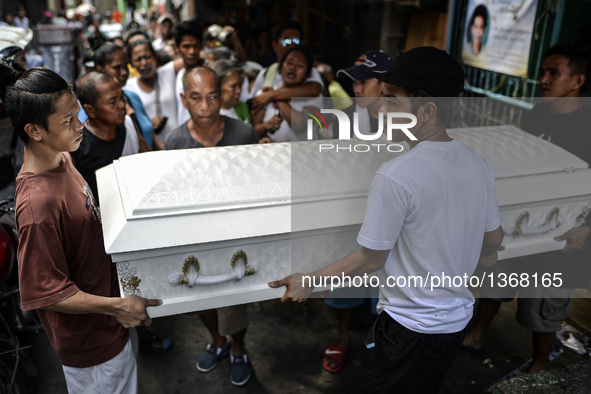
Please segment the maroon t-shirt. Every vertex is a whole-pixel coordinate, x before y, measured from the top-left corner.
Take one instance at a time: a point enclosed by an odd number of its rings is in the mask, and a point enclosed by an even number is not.
[[[90,294],[109,297],[118,296],[117,278],[114,264],[105,252],[100,221],[100,214],[88,184],[73,166],[70,154],[64,153],[65,162],[57,169],[42,173],[21,173],[17,178],[16,203],[16,217],[20,236],[18,252],[20,290],[23,310],[37,309],[47,334],[63,365],[79,368],[89,367],[108,361],[121,352],[128,339],[128,331],[113,317],[101,314],[69,314],[40,309],[57,303],[73,295],[80,290]]]

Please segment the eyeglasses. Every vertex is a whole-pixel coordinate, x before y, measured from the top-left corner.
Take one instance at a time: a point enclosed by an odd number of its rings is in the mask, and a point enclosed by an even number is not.
[[[302,40],[299,38],[285,38],[281,40],[281,45],[284,47],[286,47],[292,44],[292,43],[295,45],[300,45]]]

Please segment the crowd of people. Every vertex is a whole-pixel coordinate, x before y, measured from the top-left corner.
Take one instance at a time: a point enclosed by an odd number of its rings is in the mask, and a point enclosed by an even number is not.
[[[101,33],[99,22],[88,33],[88,55],[74,88],[48,68],[30,68],[15,59],[4,59],[0,71],[0,130],[20,175],[1,190],[7,195],[16,193],[16,211],[20,240],[18,255],[23,309],[37,309],[50,339],[63,365],[69,392],[103,384],[106,392],[133,393],[137,391],[136,335],[161,352],[170,348],[170,340],[144,330],[151,323],[145,309],[161,302],[133,296],[118,298],[114,266],[103,248],[95,171],[120,157],[155,150],[181,149],[305,140],[303,107],[321,108],[323,99],[334,97],[334,106],[349,114],[357,113],[361,133],[374,133],[379,127],[379,112],[409,112],[418,117],[410,152],[381,167],[369,191],[367,212],[358,239],[362,249],[313,274],[320,276],[344,273],[351,275],[379,271],[394,274],[399,268],[471,275],[479,262],[493,265],[504,237],[494,190],[494,177],[487,163],[466,146],[447,135],[437,98],[460,95],[465,81],[462,66],[444,51],[429,47],[414,48],[396,58],[380,50],[367,50],[347,68],[334,72],[329,63],[317,63],[307,47],[301,24],[291,19],[279,23],[271,34],[264,30],[258,51],[247,50],[236,29],[229,26],[204,26],[196,20],[178,21],[166,14],[146,19],[145,28],[134,24],[120,36],[108,38]],[[435,392],[462,344],[474,348],[481,347],[485,331],[502,300],[481,300],[473,329],[465,335],[473,313],[474,298],[466,289],[437,298],[426,295],[405,299],[381,289],[371,336],[368,392]],[[542,97],[548,97],[550,110],[536,106],[538,116],[528,117],[523,127],[533,133],[544,131],[555,142],[590,162],[589,139],[544,128],[544,124],[564,124],[562,116],[590,118],[577,101],[567,107],[549,101],[554,97],[575,97],[588,86],[589,58],[575,48],[557,47],[548,52],[541,74]],[[203,374],[211,371],[229,354],[232,384],[243,387],[253,374],[244,340],[249,322],[245,305],[201,312],[201,317],[212,338],[195,366]],[[525,325],[534,332],[534,371],[545,368],[550,338],[570,311],[571,302],[557,306],[550,294],[520,308],[529,310]],[[343,369],[350,345],[350,325],[353,308],[365,301],[333,298],[325,302],[339,311],[339,338],[325,349],[320,365],[335,374]],[[585,223],[556,239],[568,241],[565,248],[589,251],[590,217]],[[269,284],[273,287],[287,286],[284,299],[305,300],[312,290],[301,286],[301,276],[296,275]],[[352,81],[354,101],[334,78]],[[549,316],[539,314],[550,306],[563,312]],[[544,117],[558,117],[552,122],[535,123]],[[315,130],[314,138],[332,138]],[[305,101],[291,102],[291,97],[306,97]]]

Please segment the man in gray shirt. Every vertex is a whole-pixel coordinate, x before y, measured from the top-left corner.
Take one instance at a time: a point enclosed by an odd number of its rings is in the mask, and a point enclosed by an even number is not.
[[[251,125],[219,114],[221,106],[221,89],[219,77],[214,71],[206,67],[196,67],[182,77],[185,93],[181,93],[182,103],[191,115],[191,119],[178,127],[164,141],[165,149],[182,149],[233,145],[258,143],[258,136]]]
[[[189,111],[192,118],[170,133],[164,142],[165,149],[182,149],[258,143],[258,136],[251,125],[219,114],[221,106],[221,90],[220,79],[214,71],[206,67],[196,67],[186,73],[183,77],[184,92],[181,96],[184,107]],[[212,343],[208,344],[206,350],[199,359],[196,366],[200,372],[208,372],[214,369],[222,358],[231,352],[231,382],[237,386],[242,386],[247,383],[252,373],[252,369],[246,353],[244,339],[248,323],[246,304],[204,311],[199,314],[201,318],[212,337]]]

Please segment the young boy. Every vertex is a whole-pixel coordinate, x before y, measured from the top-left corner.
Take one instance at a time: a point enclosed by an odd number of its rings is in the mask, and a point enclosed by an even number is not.
[[[161,305],[161,300],[149,300],[134,296],[118,298],[115,268],[104,249],[99,212],[88,184],[73,166],[70,153],[78,148],[82,140],[82,125],[76,117],[79,106],[70,86],[58,75],[46,68],[34,68],[21,74],[5,66],[0,66],[0,80],[6,88],[7,110],[20,137],[25,143],[24,164],[17,178],[16,215],[20,239],[18,251],[20,290],[23,310],[37,309],[48,336],[62,363],[69,392],[95,391],[100,388],[102,392],[133,393],[137,392],[137,367],[128,328],[152,323],[145,307]]]

